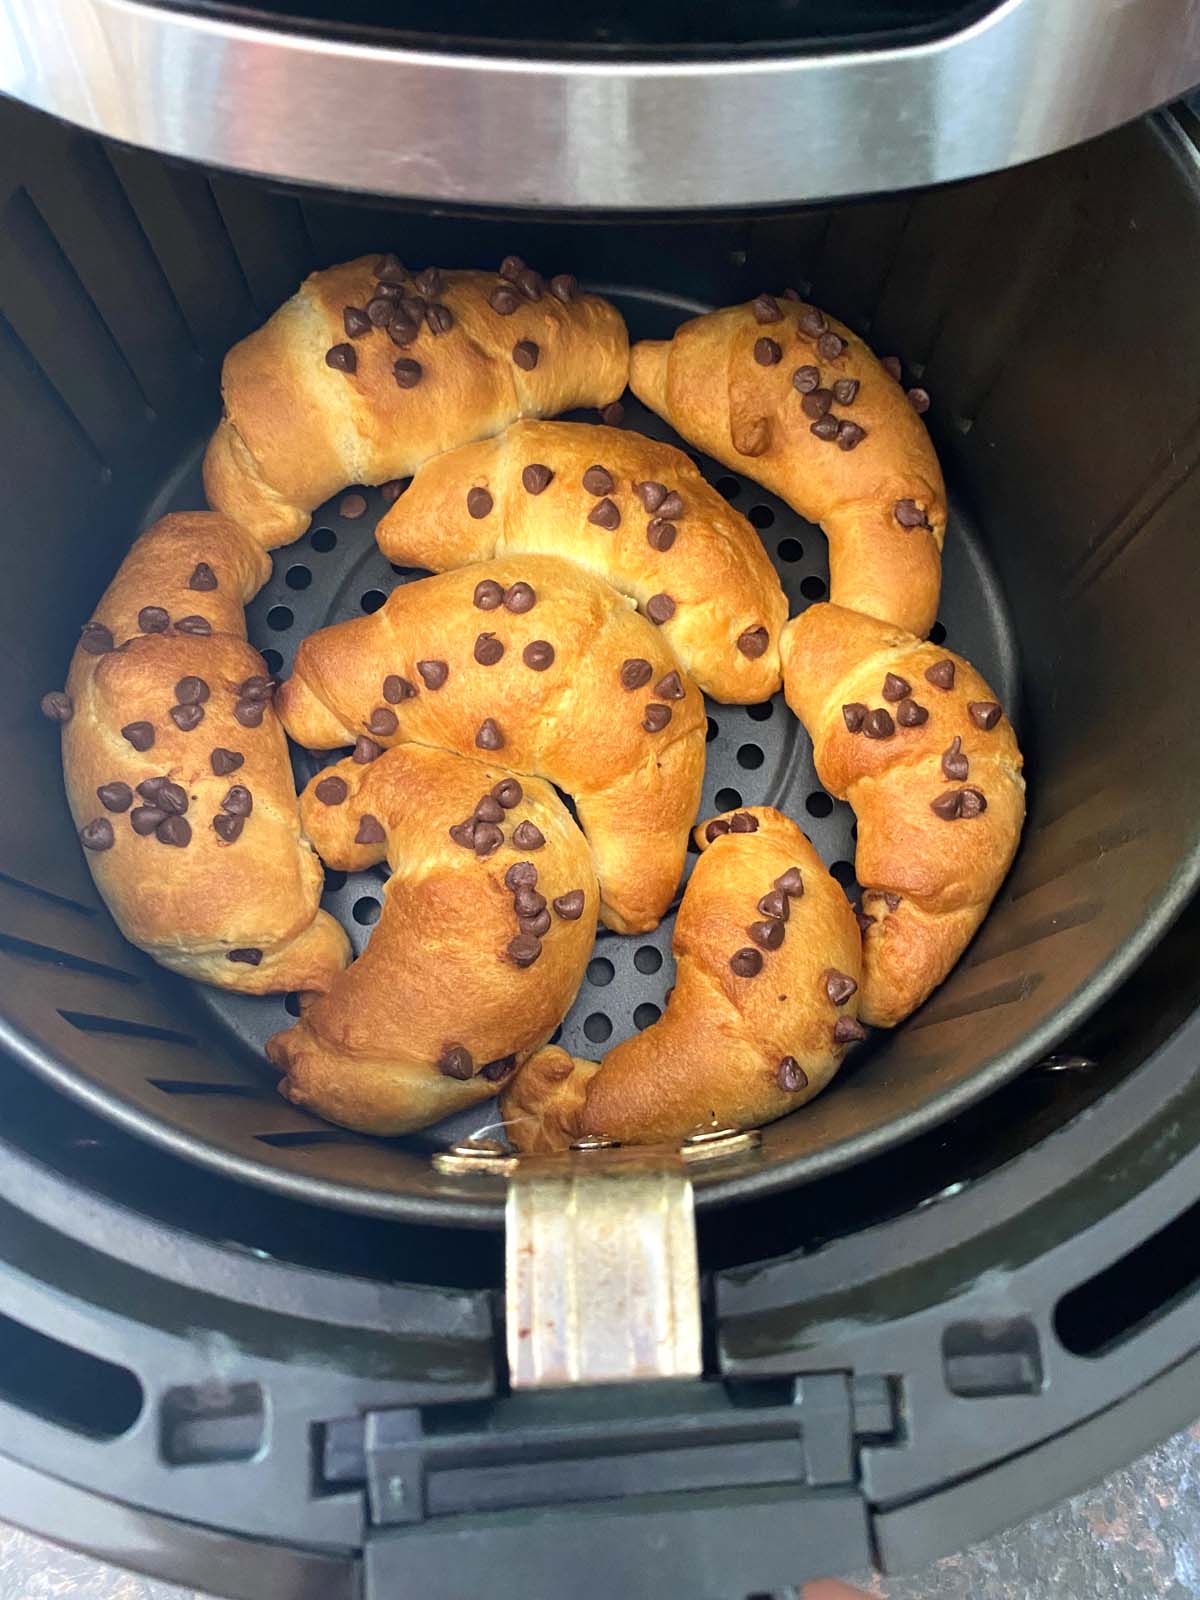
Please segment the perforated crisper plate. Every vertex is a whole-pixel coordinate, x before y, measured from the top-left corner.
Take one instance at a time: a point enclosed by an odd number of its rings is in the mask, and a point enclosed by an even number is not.
[[[248,610],[249,635],[274,672],[287,676],[299,641],[318,628],[378,609],[397,585],[423,577],[424,571],[391,565],[378,550],[372,531],[386,509],[378,490],[362,489],[368,510],[352,521],[339,514],[348,488],[316,512],[304,538],[273,553],[274,574]],[[708,703],[709,729],[701,814],[757,803],[774,805],[799,821],[834,875],[854,898],[854,816],[848,805],[833,801],[815,777],[811,741],[780,695],[749,708]],[[674,980],[673,909],[654,933],[630,938],[601,930],[580,992],[555,1039],[571,1052],[592,1059],[658,1018]],[[1000,589],[973,528],[952,502],[946,544],[942,616],[931,634],[974,661],[1010,708],[1016,707],[1017,669]],[[704,476],[755,526],[780,575],[792,615],[827,595],[828,565],[825,536],[751,481],[690,450]],[[197,995],[218,1026],[273,1073],[262,1052],[266,1039],[297,1016],[296,996],[246,997],[197,986]],[[323,904],[346,927],[356,952],[362,951],[381,912],[386,866],[359,873],[327,872]],[[436,1147],[469,1133],[496,1133],[494,1104],[466,1111],[404,1142]],[[637,336],[663,331],[665,309],[660,298],[611,292]],[[683,446],[665,423],[627,395],[624,427]],[[191,473],[155,511],[203,503]],[[292,751],[299,786],[338,751],[319,759],[306,751]],[[670,323],[704,307],[671,308]],[[579,413],[576,420],[596,421],[595,413]],[[689,852],[685,875],[696,858]]]

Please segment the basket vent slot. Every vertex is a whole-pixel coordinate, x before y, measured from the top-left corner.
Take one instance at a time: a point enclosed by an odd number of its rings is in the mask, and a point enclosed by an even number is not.
[[[1064,1296],[1055,1310],[1054,1329],[1061,1343],[1071,1354],[1091,1358],[1101,1357],[1160,1317],[1200,1282],[1200,1255],[1195,1247],[1200,1223],[1200,1201],[1164,1228]]]
[[[144,1400],[143,1386],[131,1370],[73,1347],[0,1313],[0,1397],[19,1408],[85,1436],[100,1440],[114,1440],[127,1432],[139,1418]]]
[[[200,1048],[199,1042],[193,1036],[172,1028],[125,1019],[108,1017],[96,1014],[60,1009],[58,1014],[72,1026],[84,1033],[108,1034],[139,1038]]]
[[[137,985],[141,980],[134,975],[108,965],[11,935],[0,933],[0,950],[31,960],[117,981],[127,985]],[[68,1021],[74,1021],[74,1016],[62,1013]],[[85,1026],[77,1022],[75,1026]]]

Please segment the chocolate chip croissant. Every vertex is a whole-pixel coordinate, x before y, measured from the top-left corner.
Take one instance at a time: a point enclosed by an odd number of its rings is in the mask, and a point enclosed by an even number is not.
[[[892,1027],[914,1010],[947,975],[982,921],[1014,857],[1024,817],[1022,759],[1011,725],[985,680],[964,659],[888,624],[830,604],[815,604],[784,628],[785,697],[812,737],[817,774],[830,793],[851,803],[858,820],[856,871],[861,886],[864,941],[862,1015],[868,1023]]]
[[[442,571],[475,560],[526,552],[560,554],[610,582],[657,622],[680,661],[704,692],[724,702],[751,703],[766,699],[781,685],[777,641],[787,613],[785,596],[755,529],[709,485],[683,451],[633,432],[576,423],[520,421],[492,439],[466,445],[430,460],[377,528],[377,541],[390,561]]]
[[[661,631],[610,586],[562,558],[530,554],[482,563],[400,586],[377,612],[318,631],[302,643],[275,703],[287,732],[299,743],[315,749],[337,748],[364,737],[384,747],[412,741],[500,762],[516,773],[544,777],[572,796],[591,847],[601,890],[601,919],[618,932],[640,932],[654,927],[669,905],[683,867],[688,831],[700,799],[707,722],[702,697],[677,664]]]
[[[756,1127],[803,1105],[833,1077],[849,1045],[866,1037],[858,1018],[861,949],[857,926],[845,894],[794,822],[771,808],[751,808],[703,823],[695,832],[703,852],[680,903],[674,931],[676,982],[659,1021],[612,1049],[599,1064],[575,1059],[555,1046],[539,1051],[522,1067],[502,1094],[501,1112],[510,1141],[521,1151],[558,1151],[582,1136],[601,1135],[631,1143],[674,1141],[705,1127]]]
[[[349,482],[376,483],[409,475],[433,455],[498,431],[518,417],[553,414],[576,406],[605,406],[621,395],[628,375],[628,339],[620,314],[599,296],[582,293],[567,274],[545,281],[516,257],[507,258],[499,275],[477,271],[407,270],[394,255],[362,258],[312,274],[267,323],[229,351],[221,373],[224,413],[204,459],[204,481],[210,506],[238,519],[265,548],[290,542],[303,533],[313,509]]]
[[[716,311],[684,323],[669,341],[641,341],[632,350],[630,383],[634,393],[690,442],[779,495],[803,517],[822,526],[829,540],[830,600],[925,636],[935,620],[940,590],[940,553],[945,533],[946,505],[942,476],[930,440],[914,406],[893,375],[848,328],[798,300],[762,295],[752,302]]]
[[[390,868],[382,913],[363,954],[304,1010],[300,1022],[268,1041],[267,1056],[286,1073],[280,1089],[287,1098],[333,1121],[369,1133],[399,1135],[493,1096],[515,1069],[554,1032],[575,997],[594,943],[599,896],[587,842],[550,785],[487,762],[410,744],[390,750],[365,764],[347,758],[313,778],[300,799],[304,826],[328,865],[355,872],[385,860]]]
[[[95,882],[125,936],[171,970],[206,983],[251,993],[326,988],[351,956],[344,930],[320,906],[322,867],[300,827],[286,742],[271,704],[272,685],[260,655],[246,641],[243,607],[270,574],[268,557],[235,523],[209,512],[165,516],[135,543],[81,634],[64,694],[48,696],[43,708],[61,724],[67,796]]]

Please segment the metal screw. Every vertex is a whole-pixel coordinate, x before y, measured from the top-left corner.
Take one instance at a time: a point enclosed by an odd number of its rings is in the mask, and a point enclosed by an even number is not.
[[[1081,1054],[1067,1053],[1059,1053],[1048,1056],[1037,1064],[1038,1070],[1049,1072],[1085,1071],[1093,1069],[1097,1064],[1094,1060]]]
[[[572,1152],[586,1152],[620,1147],[620,1141],[601,1135],[594,1135],[581,1138],[572,1142],[569,1147]]]
[[[446,1151],[434,1153],[431,1166],[442,1176],[459,1176],[474,1173],[505,1175],[515,1169],[517,1157],[497,1141],[488,1139],[458,1141]]]
[[[713,1128],[698,1131],[686,1137],[680,1150],[686,1162],[696,1162],[747,1153],[760,1147],[762,1138],[761,1129],[740,1130],[732,1128]]]

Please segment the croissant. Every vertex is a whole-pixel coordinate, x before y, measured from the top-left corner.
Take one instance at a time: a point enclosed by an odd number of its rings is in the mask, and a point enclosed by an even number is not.
[[[399,1135],[488,1098],[525,1058],[551,1035],[573,1002],[593,946],[599,897],[587,843],[549,784],[443,751],[404,744],[363,765],[348,757],[314,777],[300,798],[303,824],[327,863],[343,870],[361,870],[386,859],[392,873],[384,889],[384,908],[364,953],[302,1012],[299,1023],[268,1041],[267,1056],[286,1073],[280,1089],[286,1098],[338,1123],[369,1133]],[[515,843],[532,829],[540,842],[536,849]]]
[[[673,941],[676,982],[660,1020],[610,1051],[599,1064],[574,1059],[556,1046],[538,1051],[502,1092],[501,1113],[511,1140],[519,1151],[556,1151],[589,1134],[635,1143],[676,1140],[703,1127],[754,1127],[784,1115],[815,1096],[835,1074],[847,1046],[866,1036],[858,1019],[861,946],[850,903],[795,823],[772,808],[750,808],[702,823],[694,833],[702,851],[677,912]]]
[[[856,869],[863,892],[864,955],[862,1017],[871,1024],[892,1027],[913,1011],[946,976],[979,926],[1013,859],[1024,818],[1022,760],[1011,725],[987,683],[964,659],[888,624],[830,604],[816,604],[791,621],[783,631],[785,697],[812,737],[817,773],[827,790],[853,806],[858,822]]]
[[[786,599],[756,531],[705,481],[689,457],[670,446],[629,431],[575,423],[521,421],[493,439],[465,445],[428,462],[376,529],[379,546],[390,561],[440,570],[499,555],[538,551],[568,557],[632,598],[660,624],[668,643],[702,690],[722,702],[749,703],[766,699],[781,685],[777,642],[787,613]]]
[[[700,692],[680,670],[661,632],[610,586],[558,557],[527,555],[473,565],[398,587],[378,612],[318,631],[302,642],[276,703],[286,730],[297,742],[319,750],[343,746],[364,735],[381,746],[413,741],[479,757],[495,756],[514,772],[544,777],[572,795],[591,847],[601,890],[601,918],[619,932],[641,932],[654,927],[667,908],[679,878],[702,781],[707,720]]]
[[[222,376],[224,412],[204,459],[204,483],[210,505],[238,519],[267,548],[298,538],[316,507],[350,481],[374,484],[411,474],[432,455],[498,431],[520,416],[550,414],[578,406],[604,406],[617,399],[627,383],[628,339],[617,310],[596,296],[582,293],[567,274],[548,283],[516,258],[507,258],[499,275],[476,271],[406,270],[394,255],[362,258],[312,274],[266,324],[235,346],[225,358]]]
[[[326,988],[350,957],[348,940],[336,920],[318,908],[324,873],[301,830],[286,742],[271,705],[272,686],[262,659],[246,641],[243,607],[270,574],[270,559],[234,522],[207,512],[164,517],[135,543],[84,629],[69,672],[66,694],[47,695],[42,708],[62,726],[64,774],[69,802],[95,882],[125,936],[170,970],[220,987],[252,993]]]
[[[761,295],[752,302],[716,311],[683,324],[669,341],[644,341],[632,350],[630,384],[635,394],[696,446],[780,496],[804,518],[821,525],[829,540],[830,600],[925,636],[935,620],[940,588],[940,557],[946,522],[945,491],[938,462],[921,419],[892,374],[848,328],[798,300]]]

